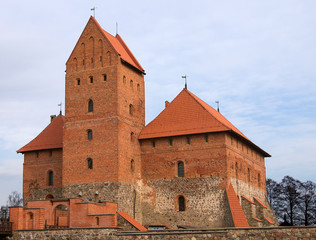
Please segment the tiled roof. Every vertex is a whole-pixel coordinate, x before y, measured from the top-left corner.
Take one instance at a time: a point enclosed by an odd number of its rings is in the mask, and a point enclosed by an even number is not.
[[[92,19],[98,27],[115,51],[123,60],[139,70],[144,73],[145,72],[144,70],[139,63],[120,36],[117,33],[115,37],[110,34],[103,29],[101,27],[94,17],[91,16],[90,19]]]
[[[262,207],[267,208],[265,204],[259,199],[255,197],[254,198]]]
[[[186,89],[183,89],[176,97],[156,118],[143,128],[139,136],[139,139],[145,139],[161,137],[166,137],[183,135],[205,133],[226,131],[235,133],[260,151],[264,156],[269,157],[270,155],[251,142],[245,135],[241,132],[220,113]]]
[[[17,151],[18,153],[22,153],[30,151],[49,149],[50,149],[62,148],[63,140],[63,136],[64,116],[60,115],[56,117],[55,117],[49,125],[35,138],[27,144],[18,150]]]
[[[136,228],[141,231],[146,231],[148,230],[137,221],[128,214],[129,213],[123,212],[117,212],[118,214],[131,224]]]
[[[274,224],[275,223],[268,218],[269,217],[264,217],[270,224]]]
[[[233,188],[232,184],[231,183],[226,190],[228,200],[235,227],[249,227],[246,217],[243,211],[238,198]]]
[[[242,197],[248,201],[253,204],[255,204],[251,199],[246,197],[247,196],[240,196]]]

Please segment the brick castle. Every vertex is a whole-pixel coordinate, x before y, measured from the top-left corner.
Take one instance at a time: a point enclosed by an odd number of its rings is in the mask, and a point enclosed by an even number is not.
[[[17,151],[24,154],[23,177],[23,189],[24,207],[11,208],[11,218],[15,229],[40,229],[49,226],[80,227],[129,227],[141,230],[146,230],[143,226],[151,228],[204,228],[227,227],[272,226],[277,224],[277,220],[267,201],[266,188],[265,157],[271,156],[252,142],[222,115],[185,88],[170,103],[166,101],[166,107],[155,119],[145,126],[145,98],[144,79],[145,71],[119,35],[113,36],[103,30],[94,18],[90,18],[66,63],[65,94],[65,115],[51,116],[51,123],[34,139]]]

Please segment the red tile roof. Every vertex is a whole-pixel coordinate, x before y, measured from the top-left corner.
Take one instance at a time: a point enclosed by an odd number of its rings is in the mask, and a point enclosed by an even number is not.
[[[141,231],[147,231],[147,229],[138,222],[127,213],[125,212],[117,212],[117,213],[131,224],[136,228]]]
[[[65,116],[60,115],[56,117],[55,117],[49,125],[35,138],[27,144],[18,150],[16,151],[19,153],[23,153],[25,152],[38,150],[53,149],[62,148],[63,140],[63,129]]]
[[[220,113],[186,89],[183,89],[176,97],[156,118],[143,128],[139,136],[139,139],[144,139],[182,135],[227,131],[238,135],[257,149],[266,157],[270,157],[270,155],[251,142],[245,135],[241,132]]]
[[[227,195],[229,204],[235,227],[249,227],[246,217],[243,211],[238,198],[236,194],[232,185],[231,183],[226,190]]]
[[[144,73],[145,72],[144,70],[132,53],[129,49],[128,47],[120,36],[117,33],[115,37],[110,34],[103,29],[101,27],[94,17],[91,16],[90,18],[97,26],[114,50],[123,60],[142,72]]]
[[[264,217],[270,224],[274,224],[275,223],[268,218],[269,217]]]
[[[251,199],[246,197],[247,196],[240,196],[242,197],[248,201],[253,204],[255,204]]]
[[[255,197],[254,198],[262,207],[267,208],[265,204],[259,199]]]

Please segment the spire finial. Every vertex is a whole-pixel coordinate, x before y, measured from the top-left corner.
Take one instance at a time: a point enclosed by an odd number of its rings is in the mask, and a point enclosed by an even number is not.
[[[60,107],[60,115],[62,115],[62,102],[59,102],[61,103],[57,105]]]
[[[185,79],[185,89],[187,89],[187,78],[190,76],[185,75],[181,77]]]
[[[91,11],[93,11],[93,16],[95,19],[95,12],[96,8],[95,5],[92,9],[91,7]]]

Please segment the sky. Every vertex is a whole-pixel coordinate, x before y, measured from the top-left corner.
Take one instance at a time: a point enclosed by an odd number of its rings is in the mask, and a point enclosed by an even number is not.
[[[13,191],[22,192],[23,155],[15,152],[38,135],[50,122],[50,115],[59,113],[58,103],[64,104],[64,93],[65,63],[92,13],[91,8],[96,6],[95,16],[100,25],[111,34],[115,35],[117,21],[119,33],[145,70],[146,106],[146,124],[163,110],[165,100],[171,101],[184,88],[183,74],[188,75],[188,89],[214,108],[219,100],[220,112],[253,142],[272,155],[266,162],[267,177],[279,181],[287,174],[302,181],[311,180],[316,182],[316,108],[316,13],[316,0],[237,0],[153,1],[137,0],[133,1],[121,0],[112,1],[96,0],[58,0],[50,1],[28,0],[1,1],[0,73],[0,205],[6,204],[7,197]]]

